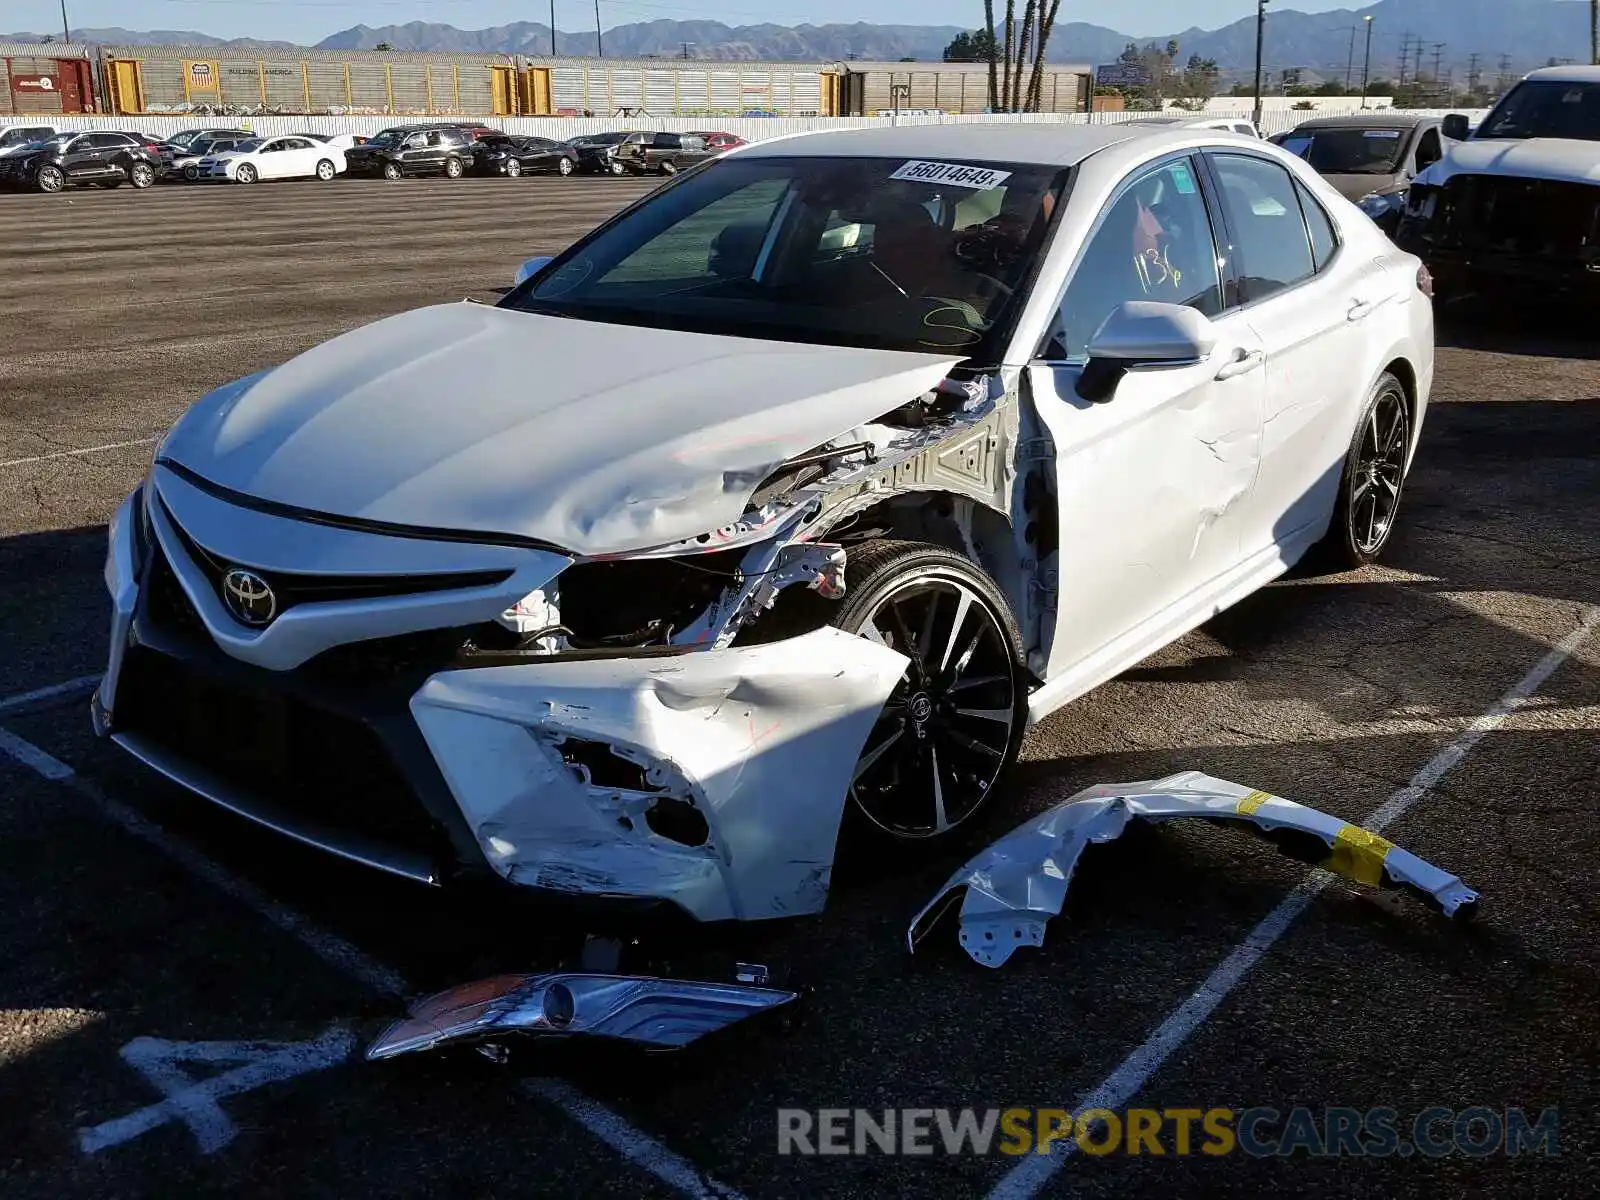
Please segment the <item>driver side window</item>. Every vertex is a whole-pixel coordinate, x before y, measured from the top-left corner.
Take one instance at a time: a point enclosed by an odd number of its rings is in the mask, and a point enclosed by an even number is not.
[[[1063,297],[1056,331],[1044,353],[1050,358],[1084,359],[1090,340],[1113,310],[1129,300],[1163,301],[1192,307],[1211,317],[1221,312],[1223,305],[1215,242],[1193,161],[1186,158],[1165,163],[1132,179],[1113,200],[1086,245]]]

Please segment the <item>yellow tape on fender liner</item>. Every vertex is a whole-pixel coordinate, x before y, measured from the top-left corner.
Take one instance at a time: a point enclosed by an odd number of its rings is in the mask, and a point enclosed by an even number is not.
[[[1253,814],[1267,799],[1271,798],[1270,794],[1259,790],[1254,790],[1237,802],[1236,813],[1243,815]]]
[[[1357,826],[1346,824],[1339,829],[1335,836],[1331,856],[1322,866],[1357,882],[1370,886],[1380,886],[1383,876],[1383,865],[1389,851],[1394,848],[1392,843],[1373,833]]]

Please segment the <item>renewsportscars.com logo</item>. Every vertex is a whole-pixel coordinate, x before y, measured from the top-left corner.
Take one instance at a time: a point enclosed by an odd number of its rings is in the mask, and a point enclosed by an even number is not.
[[[1498,1109],[1482,1106],[1455,1109],[1435,1105],[1406,1120],[1393,1108],[1245,1108],[1087,1109],[1075,1114],[1058,1108],[952,1109],[779,1109],[776,1117],[779,1155],[926,1155],[1049,1154],[1058,1141],[1089,1155],[1171,1156],[1207,1155],[1350,1157],[1558,1156],[1559,1109],[1546,1107],[1534,1117],[1520,1107]]]

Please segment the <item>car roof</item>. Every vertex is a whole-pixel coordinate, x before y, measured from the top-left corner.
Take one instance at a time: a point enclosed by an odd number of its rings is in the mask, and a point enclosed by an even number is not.
[[[1392,114],[1385,113],[1372,115],[1348,115],[1311,118],[1299,123],[1294,129],[1336,129],[1340,128],[1411,129],[1425,125],[1440,123],[1440,118],[1432,116],[1402,113]]]
[[[747,145],[736,151],[742,157],[868,157],[922,159],[955,158],[971,162],[1008,162],[1071,166],[1106,147],[1138,138],[1141,142],[1156,134],[1123,128],[1124,123],[1088,126],[971,124],[892,127],[826,131],[772,139]]]
[[[1600,65],[1566,65],[1538,69],[1529,73],[1525,78],[1531,80],[1547,80],[1561,82],[1575,82],[1600,83]]]

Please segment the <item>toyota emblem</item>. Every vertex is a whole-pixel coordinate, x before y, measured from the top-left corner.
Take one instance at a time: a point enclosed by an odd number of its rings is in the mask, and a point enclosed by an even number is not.
[[[221,584],[221,593],[224,604],[232,615],[241,622],[252,627],[264,627],[272,621],[277,611],[277,599],[269,584],[259,574],[240,568],[231,568],[224,574]]]

